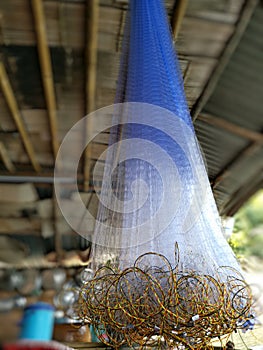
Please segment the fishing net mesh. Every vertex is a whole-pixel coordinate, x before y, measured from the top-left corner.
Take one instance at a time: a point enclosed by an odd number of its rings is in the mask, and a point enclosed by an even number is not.
[[[174,47],[165,9],[161,0],[131,0],[124,36],[118,84],[110,134],[110,141],[106,158],[98,212],[93,241],[93,262],[94,278],[85,283],[80,294],[79,305],[80,315],[91,322],[97,334],[104,343],[116,347],[126,344],[133,346],[157,345],[166,347],[201,348],[208,345],[212,338],[228,334],[235,330],[250,316],[252,299],[249,288],[243,279],[236,258],[222,234],[221,222],[210,187],[205,167],[195,134],[184,93],[180,69]]]

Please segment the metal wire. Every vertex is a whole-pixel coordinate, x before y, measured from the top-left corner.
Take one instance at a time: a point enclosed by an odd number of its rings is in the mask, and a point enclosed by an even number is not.
[[[139,257],[132,266],[121,271],[107,266],[103,267],[97,271],[93,279],[85,284],[81,289],[78,307],[82,318],[91,322],[98,337],[104,344],[117,348],[124,344],[143,347],[150,344],[160,347],[164,344],[177,347],[182,346],[189,349],[209,347],[211,339],[231,333],[239,328],[242,321],[249,318],[252,304],[252,296],[249,286],[241,279],[236,277],[240,273],[230,268],[222,268],[233,272],[228,277],[227,282],[220,281],[220,275],[216,276],[202,275],[193,271],[180,271],[177,267],[172,269],[171,264],[162,254],[148,253]],[[147,267],[142,263],[145,255],[157,255],[163,263],[163,267]]]

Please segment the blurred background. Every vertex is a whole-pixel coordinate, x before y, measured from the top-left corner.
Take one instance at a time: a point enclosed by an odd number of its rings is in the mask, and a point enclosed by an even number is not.
[[[58,321],[67,331],[57,337],[61,340],[75,339],[67,325],[69,319],[79,325],[73,306],[76,296],[72,290],[78,290],[82,280],[89,280],[90,244],[94,227],[94,219],[90,218],[85,238],[73,231],[61,214],[54,195],[53,176],[54,166],[58,148],[66,134],[74,124],[89,112],[113,103],[116,88],[121,47],[128,5],[128,0],[1,0],[0,6],[0,342],[17,339],[23,307],[35,301],[47,301],[56,307]],[[260,300],[263,276],[262,260],[263,256],[263,134],[263,106],[262,102],[263,90],[263,3],[259,0],[166,0],[165,4],[179,58],[187,100],[197,136],[205,158],[209,179],[229,242],[240,260],[250,282],[257,284],[257,295]],[[98,202],[94,187],[100,188],[103,172],[97,174],[97,179],[92,178],[95,163],[107,147],[109,132],[105,131],[97,136],[83,153],[78,167],[78,186],[83,203],[96,218]],[[74,204],[77,196],[65,172],[63,198]],[[88,132],[97,126],[88,124],[78,145],[82,145]],[[252,345],[263,341],[259,334]],[[68,149],[70,154],[78,151],[77,145],[75,150]],[[71,163],[64,165],[70,171]],[[82,330],[81,336],[88,333]]]

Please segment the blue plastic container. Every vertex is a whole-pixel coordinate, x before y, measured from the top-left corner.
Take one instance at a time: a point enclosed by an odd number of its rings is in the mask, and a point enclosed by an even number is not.
[[[34,304],[27,306],[24,311],[24,315],[22,320],[21,327],[20,339],[29,339],[43,341],[48,341],[52,339],[53,330],[54,322],[54,307],[48,303],[39,302]]]

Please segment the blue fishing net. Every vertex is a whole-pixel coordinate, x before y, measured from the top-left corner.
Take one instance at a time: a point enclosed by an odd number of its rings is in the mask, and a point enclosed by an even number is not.
[[[205,273],[210,273],[225,261],[226,254],[231,261],[231,266],[238,268],[236,259],[223,238],[221,225],[196,137],[185,97],[181,72],[173,42],[166,11],[161,1],[134,0],[130,2],[123,42],[123,49],[116,95],[116,101],[110,138],[110,146],[108,150],[95,232],[95,242],[101,246],[100,252],[94,252],[95,269],[101,264],[105,263],[105,259],[100,257],[109,255],[106,261],[116,258],[122,268],[131,265],[139,254],[154,251],[163,254],[171,260],[174,253],[174,243],[178,242],[181,255],[180,263],[182,268],[194,268]],[[115,248],[122,249],[114,254]]]
[[[93,255],[93,268],[96,273],[94,279],[84,286],[82,298],[82,311],[91,321],[97,334],[107,344],[119,346],[125,343],[143,345],[154,342],[186,347],[203,347],[214,337],[230,333],[238,327],[237,320],[246,319],[250,313],[251,301],[250,292],[241,275],[239,266],[233,253],[223,237],[221,223],[210,187],[202,156],[195,135],[184,92],[181,74],[165,9],[161,0],[131,0],[127,17],[116,97],[110,132],[110,141],[107,153],[94,236]]]

